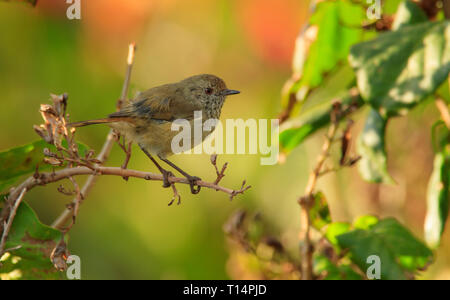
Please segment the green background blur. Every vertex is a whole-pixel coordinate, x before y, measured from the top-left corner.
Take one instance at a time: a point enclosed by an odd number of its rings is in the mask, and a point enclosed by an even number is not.
[[[31,125],[40,124],[39,105],[49,101],[49,93],[68,93],[70,120],[75,121],[102,117],[113,111],[122,86],[128,43],[135,41],[138,45],[133,72],[130,95],[156,85],[180,80],[193,74],[212,73],[225,79],[228,87],[242,91],[239,96],[228,98],[221,118],[274,118],[281,109],[280,92],[284,82],[290,75],[290,64],[296,35],[307,20],[308,2],[298,0],[242,0],[238,1],[182,0],[145,1],[141,0],[82,0],[82,20],[67,20],[65,1],[40,0],[35,8],[22,3],[0,2],[0,85],[1,89],[0,132],[0,150],[38,140]],[[230,165],[222,184],[237,189],[244,178],[253,188],[232,202],[222,193],[206,190],[195,196],[190,195],[187,185],[180,187],[182,205],[167,207],[172,196],[171,189],[162,189],[160,183],[131,179],[127,182],[117,177],[101,177],[81,208],[75,227],[71,230],[69,249],[81,258],[82,279],[222,279],[239,277],[229,257],[222,225],[234,210],[241,208],[257,211],[279,231],[283,242],[295,249],[299,230],[299,208],[295,200],[301,195],[323,139],[323,131],[290,154],[284,164],[273,166],[260,166],[258,155],[221,155],[218,159],[219,164],[229,161]],[[429,128],[438,115],[433,105],[426,103],[413,110],[409,118],[397,118],[388,125],[387,140],[390,172],[399,184],[392,186],[380,186],[363,183],[355,169],[344,170],[321,179],[319,186],[327,195],[333,219],[337,221],[351,221],[356,216],[370,213],[382,216],[395,216],[421,238],[425,209],[426,185],[431,172],[433,155],[430,141]],[[56,192],[57,184],[42,188],[36,188],[26,196],[44,223],[51,223],[71,199]],[[183,155],[172,158],[187,170],[205,180],[215,180],[215,174],[207,155]],[[450,279],[450,236],[447,229],[436,261],[423,277],[430,278]],[[109,129],[103,125],[78,129],[78,139],[98,151]],[[144,155],[134,145],[130,168],[148,171],[157,171]],[[119,166],[125,156],[118,147],[114,147],[108,165]],[[354,116],[358,122],[363,115],[362,111]],[[357,121],[356,131],[362,128]]]

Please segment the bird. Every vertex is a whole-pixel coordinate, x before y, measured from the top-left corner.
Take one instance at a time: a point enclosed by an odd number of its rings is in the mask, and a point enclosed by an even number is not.
[[[154,87],[140,93],[132,100],[128,102],[118,111],[110,114],[105,118],[69,123],[67,127],[81,127],[96,124],[107,124],[125,138],[137,144],[140,148],[156,166],[163,176],[163,187],[170,187],[169,177],[173,176],[172,172],[163,168],[154,157],[155,156],[182,174],[189,182],[192,194],[197,194],[201,187],[196,184],[201,179],[196,176],[192,176],[166,158],[174,153],[172,147],[172,140],[178,133],[171,129],[174,121],[180,119],[187,120],[194,129],[194,113],[201,111],[202,122],[211,119],[219,119],[226,97],[241,93],[236,90],[228,89],[224,81],[215,75],[207,74],[201,74],[192,76],[178,82]],[[194,140],[195,135],[191,134],[191,148],[199,143],[198,139]],[[203,131],[201,142],[213,131],[206,132]]]

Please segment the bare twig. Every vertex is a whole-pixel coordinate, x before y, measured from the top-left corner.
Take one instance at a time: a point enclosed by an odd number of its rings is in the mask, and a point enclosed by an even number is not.
[[[225,163],[222,167],[221,171],[219,171],[217,164],[217,154],[213,154],[212,156],[211,154],[210,160],[215,169],[217,177],[215,181],[215,184],[217,184],[222,180],[225,175],[225,172],[228,166],[228,162]]]
[[[331,114],[331,119],[332,121],[327,134],[326,139],[323,145],[322,150],[315,167],[311,173],[305,191],[305,195],[301,197],[298,201],[301,207],[301,235],[303,243],[301,247],[302,260],[301,264],[302,270],[302,280],[309,280],[313,279],[313,261],[312,263],[313,246],[311,242],[310,229],[311,231],[311,221],[309,211],[313,202],[313,194],[317,180],[321,173],[324,163],[328,157],[330,149],[339,125],[340,113],[340,102],[333,103],[333,110]]]
[[[233,190],[231,194],[230,195],[230,201],[234,199],[237,195],[242,194],[246,191],[251,188],[251,186],[247,186],[246,183],[246,181],[244,180],[240,189],[238,190]]]
[[[173,195],[174,194],[172,199],[169,203],[168,206],[170,206],[175,202],[173,201],[177,200],[177,205],[180,205],[181,203],[181,197],[174,183],[171,184],[171,186],[173,191]]]
[[[446,19],[450,19],[450,0],[443,0],[443,7],[444,15]]]
[[[11,205],[11,209],[9,213],[9,216],[7,220],[3,226],[3,230],[1,239],[0,244],[0,258],[2,257],[5,252],[5,247],[7,238],[13,222],[15,216],[17,212],[17,210],[24,196],[27,191],[27,188],[22,188],[20,193],[17,198],[15,198],[10,196],[8,200],[5,202],[9,202]]]
[[[215,185],[218,185],[221,180],[225,177],[225,172],[228,166],[228,162],[225,163],[222,167],[220,171],[217,165],[217,156],[218,155],[214,154],[210,157],[211,164],[214,166],[217,178],[214,182]],[[251,186],[247,186],[245,180],[244,180],[240,189],[238,190],[233,190],[230,194],[230,200],[233,200],[236,195],[242,194],[246,191],[251,188]]]
[[[70,205],[70,207],[73,211],[72,217],[72,221],[69,226],[70,227],[66,228],[66,231],[70,230],[71,228],[75,223],[77,215],[78,215],[79,207],[83,199],[83,195],[81,194],[79,186],[75,179],[71,176],[68,176],[69,179],[72,183],[74,188],[75,196],[76,201],[71,203],[74,205]]]
[[[136,47],[135,43],[130,43],[129,48],[127,62],[127,67],[126,74],[120,98],[117,104],[117,110],[121,107],[123,102],[126,101],[131,75]],[[114,138],[115,134],[113,129],[111,129],[108,134],[105,142],[98,156],[97,155],[97,159],[102,165],[106,161],[109,155],[114,144],[115,140]],[[53,222],[52,227],[57,228],[62,228],[72,216],[73,211],[69,209],[65,209],[57,219]],[[91,189],[95,183],[97,179],[96,174],[92,174],[86,181],[80,192],[83,198],[86,198]],[[78,202],[76,196],[72,203]]]
[[[450,129],[450,114],[448,106],[442,98],[437,98],[435,102],[436,105],[447,128]]]
[[[44,185],[64,179],[69,179],[70,177],[84,175],[110,175],[122,177],[131,177],[156,181],[163,181],[163,175],[129,169],[124,169],[120,167],[112,167],[96,166],[95,170],[85,167],[79,167],[69,168],[53,172],[48,172],[40,173],[39,179],[31,176],[19,185],[9,196],[15,198],[17,194],[16,190],[21,190],[25,189],[28,191],[37,186]],[[250,188],[250,186],[245,186],[245,180],[242,187],[238,190],[231,189],[218,185],[213,182],[197,181],[198,186],[204,187],[223,192],[233,197],[244,192]],[[174,177],[169,177],[169,183],[174,184],[191,184],[186,178]]]
[[[296,103],[297,103],[296,94],[291,92],[288,97],[289,97],[288,103],[285,109],[278,115],[279,123],[281,124],[288,120],[294,108]]]
[[[341,140],[341,158],[339,162],[339,163],[342,167],[347,162],[350,142],[351,138],[351,129],[354,123],[353,120],[349,119],[347,125],[347,126],[344,131]]]

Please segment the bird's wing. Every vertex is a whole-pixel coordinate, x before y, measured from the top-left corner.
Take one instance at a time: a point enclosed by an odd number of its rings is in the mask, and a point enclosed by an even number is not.
[[[191,120],[194,116],[194,111],[201,110],[201,107],[197,104],[188,101],[183,97],[182,92],[176,85],[169,84],[153,88],[139,94],[132,102],[128,104],[119,111],[115,113],[110,114],[109,117],[114,118],[132,118],[149,119],[165,121],[172,121],[176,119],[184,119]]]

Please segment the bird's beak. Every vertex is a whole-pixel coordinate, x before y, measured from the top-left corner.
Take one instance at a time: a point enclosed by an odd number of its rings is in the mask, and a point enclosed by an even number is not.
[[[238,94],[241,92],[236,90],[224,89],[226,90],[223,90],[221,94],[224,96],[226,96]]]

